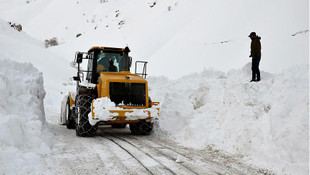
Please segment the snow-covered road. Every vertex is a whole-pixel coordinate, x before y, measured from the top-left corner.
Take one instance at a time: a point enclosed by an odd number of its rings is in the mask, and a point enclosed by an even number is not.
[[[209,149],[201,150],[197,150],[186,148],[179,146],[174,142],[165,138],[161,138],[154,134],[149,136],[137,136],[131,135],[128,127],[124,129],[116,129],[109,126],[101,126],[98,131],[96,137],[87,138],[77,137],[74,130],[69,130],[64,126],[53,124],[49,124],[50,130],[55,134],[51,140],[52,144],[51,150],[50,161],[55,161],[57,169],[52,170],[54,174],[187,174],[185,175],[194,174],[263,174],[269,171],[252,167],[244,164],[237,158],[228,156],[216,150]]]

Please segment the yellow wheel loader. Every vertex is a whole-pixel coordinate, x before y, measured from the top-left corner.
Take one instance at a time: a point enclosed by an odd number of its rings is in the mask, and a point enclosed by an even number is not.
[[[148,135],[152,132],[154,121],[158,119],[159,113],[159,102],[153,102],[149,96],[148,91],[148,84],[146,80],[146,68],[147,62],[139,61],[135,62],[135,73],[130,73],[130,68],[132,63],[132,59],[129,55],[130,50],[128,47],[124,48],[100,47],[93,47],[87,52],[76,52],[75,61],[77,65],[77,76],[73,77],[76,82],[76,92],[70,92],[64,99],[62,103],[60,122],[66,125],[68,129],[75,129],[77,136],[94,136],[99,125],[110,125],[115,128],[125,128],[128,123],[132,134],[139,135]],[[87,70],[80,67],[83,61],[87,61]],[[140,73],[137,66],[140,66]]]

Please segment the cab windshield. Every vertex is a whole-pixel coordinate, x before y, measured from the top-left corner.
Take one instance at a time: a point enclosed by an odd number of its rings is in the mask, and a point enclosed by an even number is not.
[[[97,57],[97,73],[102,72],[119,72],[124,71],[124,54],[122,53],[112,52],[108,52],[101,50]]]

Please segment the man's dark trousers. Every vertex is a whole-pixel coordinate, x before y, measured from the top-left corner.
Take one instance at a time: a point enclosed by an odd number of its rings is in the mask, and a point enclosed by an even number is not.
[[[259,65],[261,58],[252,58],[252,80],[255,81],[260,81],[260,74]]]

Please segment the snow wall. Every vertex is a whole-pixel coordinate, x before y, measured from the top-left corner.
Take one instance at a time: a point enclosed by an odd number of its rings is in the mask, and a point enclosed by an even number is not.
[[[30,64],[13,62],[8,60],[0,60],[0,119],[0,174],[41,174],[46,170],[44,156],[50,152],[49,147],[45,143],[43,137],[44,133],[49,133],[46,130],[46,124],[44,112],[43,101],[45,95],[45,91],[43,85],[43,76],[39,71]]]
[[[233,70],[226,73],[210,69],[183,77],[177,80],[170,80],[164,77],[152,77],[148,78],[150,89],[150,95],[154,102],[157,100],[161,102],[161,111],[158,135],[165,136],[167,133],[181,144],[199,149],[203,149],[210,145],[214,148],[229,152],[250,162],[258,166],[268,168],[279,174],[308,174],[309,168],[309,71],[309,65],[296,66],[284,71],[282,74],[273,75],[262,71],[262,81],[255,83],[250,83],[251,73],[251,63],[238,70]]]

